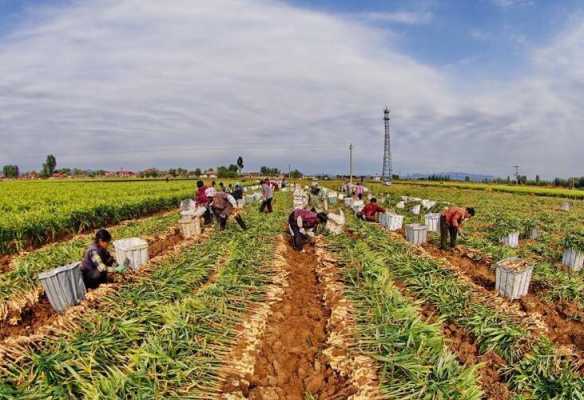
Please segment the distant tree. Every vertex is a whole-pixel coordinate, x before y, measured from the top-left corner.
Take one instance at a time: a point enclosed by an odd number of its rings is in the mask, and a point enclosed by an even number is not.
[[[47,156],[46,161],[43,165],[41,175],[44,177],[48,177],[52,176],[55,171],[57,163],[56,159],[54,155],[51,154]]]
[[[465,182],[470,182],[471,181],[470,176],[465,176]]]
[[[57,173],[62,174],[68,176],[70,176],[72,172],[73,171],[69,168],[62,168],[54,171],[54,173]]]
[[[260,170],[260,174],[264,176],[276,176],[280,175],[281,171],[277,168],[271,168],[264,166],[262,166]]]
[[[297,169],[293,169],[295,170],[290,171],[289,176],[289,178],[294,179],[298,179],[303,177],[303,174]]]
[[[220,178],[234,178],[238,176],[238,173],[239,169],[237,165],[233,164],[232,164],[227,167],[225,166],[219,166],[217,169],[217,177]]]
[[[19,167],[16,165],[5,165],[3,168],[3,175],[7,178],[18,178],[20,174],[19,171]]]
[[[194,171],[194,175],[198,177],[202,175],[202,172],[200,168],[196,168]]]
[[[173,176],[171,177],[176,177],[178,174],[176,169],[173,168],[168,170],[168,175]]]
[[[537,174],[535,180],[536,184],[539,184],[540,182],[540,176],[538,175]]]
[[[239,171],[240,176],[244,166],[244,161],[242,157],[243,156],[239,156],[236,163],[238,167]]]

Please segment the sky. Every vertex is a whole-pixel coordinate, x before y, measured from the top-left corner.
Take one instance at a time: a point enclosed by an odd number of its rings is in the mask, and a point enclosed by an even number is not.
[[[459,171],[506,176],[513,174],[513,165],[520,165],[522,174],[546,177],[583,175],[584,131],[584,3],[580,0],[191,0],[0,0],[0,164],[18,164],[22,170],[39,169],[47,154],[54,153],[60,167],[121,169],[212,167],[233,162],[241,154],[248,170],[257,170],[261,165],[297,168],[306,173],[347,173],[349,143],[354,145],[354,169],[357,174],[380,174],[382,166],[384,132],[383,108],[390,106],[393,162],[395,173]]]

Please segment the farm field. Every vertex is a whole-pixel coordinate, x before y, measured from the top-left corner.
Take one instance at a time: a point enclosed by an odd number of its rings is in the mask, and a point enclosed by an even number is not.
[[[584,273],[567,271],[560,267],[567,234],[583,229],[584,205],[574,200],[570,211],[561,211],[562,199],[432,186],[368,184],[368,188],[391,210],[405,216],[405,223],[423,222],[423,216],[411,213],[412,197],[437,201],[430,211],[437,211],[449,204],[477,207],[477,216],[468,223],[460,247],[452,252],[441,252],[435,233],[425,245],[415,246],[405,240],[403,230],[391,233],[379,224],[360,221],[345,209],[348,222],[339,236],[321,231],[303,254],[291,250],[285,225],[292,208],[292,194],[278,191],[272,215],[260,213],[256,204],[247,205],[242,214],[250,229],[243,231],[232,221],[224,232],[208,227],[198,239],[183,239],[178,232],[176,202],[164,213],[111,226],[114,238],[135,236],[149,239],[152,259],[145,267],[88,293],[86,301],[61,315],[52,312],[35,278],[39,272],[76,260],[90,240],[90,235],[80,235],[12,257],[0,277],[0,393],[0,399],[139,399],[162,398],[187,399],[573,399],[584,398]],[[498,261],[516,255],[535,265],[529,293],[519,300],[510,301],[496,293],[494,266]],[[498,239],[510,229],[522,230],[519,248],[505,247]],[[525,233],[536,226],[541,234],[534,240]],[[330,206],[334,211],[345,208],[339,203]],[[396,207],[406,195],[405,209]],[[337,181],[325,184],[336,189]]]
[[[584,190],[573,190],[560,188],[533,186],[522,185],[518,186],[513,185],[493,184],[458,182],[449,181],[445,182],[417,181],[398,181],[394,183],[397,186],[403,185],[408,186],[422,186],[439,187],[455,189],[463,189],[482,190],[492,192],[496,192],[518,194],[530,195],[548,197],[554,197],[578,199],[584,199]]]
[[[172,181],[98,182],[6,181],[0,183],[0,255],[14,252],[98,227],[117,223],[125,220],[139,218],[163,210],[174,208],[182,198],[191,196],[194,191],[194,181]]]

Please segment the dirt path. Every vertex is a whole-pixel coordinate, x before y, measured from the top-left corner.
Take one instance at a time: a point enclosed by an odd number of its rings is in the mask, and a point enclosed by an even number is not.
[[[543,298],[540,288],[531,287],[529,293],[520,300],[515,301],[524,312],[541,316],[547,327],[547,336],[560,346],[567,346],[573,349],[578,359],[577,364],[584,365],[584,323],[582,319],[583,313],[576,305],[568,303],[553,304]],[[434,257],[444,259],[452,266],[460,271],[478,285],[491,292],[495,293],[496,279],[496,273],[487,262],[475,261],[468,256],[464,250],[458,249],[448,252],[439,249],[430,244],[425,244],[424,249]]]
[[[347,399],[356,391],[346,378],[341,377],[332,367],[324,352],[327,347],[327,323],[331,315],[323,300],[324,292],[316,274],[317,260],[314,248],[307,246],[305,254],[296,252],[286,243],[281,247],[282,267],[286,274],[286,282],[279,299],[272,304],[265,328],[257,346],[253,364],[247,376],[233,376],[226,379],[227,383],[223,389],[223,398],[267,400],[304,400],[308,398],[323,399]]]

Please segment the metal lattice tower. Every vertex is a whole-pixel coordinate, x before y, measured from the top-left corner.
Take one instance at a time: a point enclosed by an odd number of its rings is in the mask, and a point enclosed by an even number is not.
[[[385,133],[384,155],[383,162],[382,180],[386,183],[391,183],[392,179],[392,162],[391,149],[390,126],[390,110],[387,106],[384,111]]]

